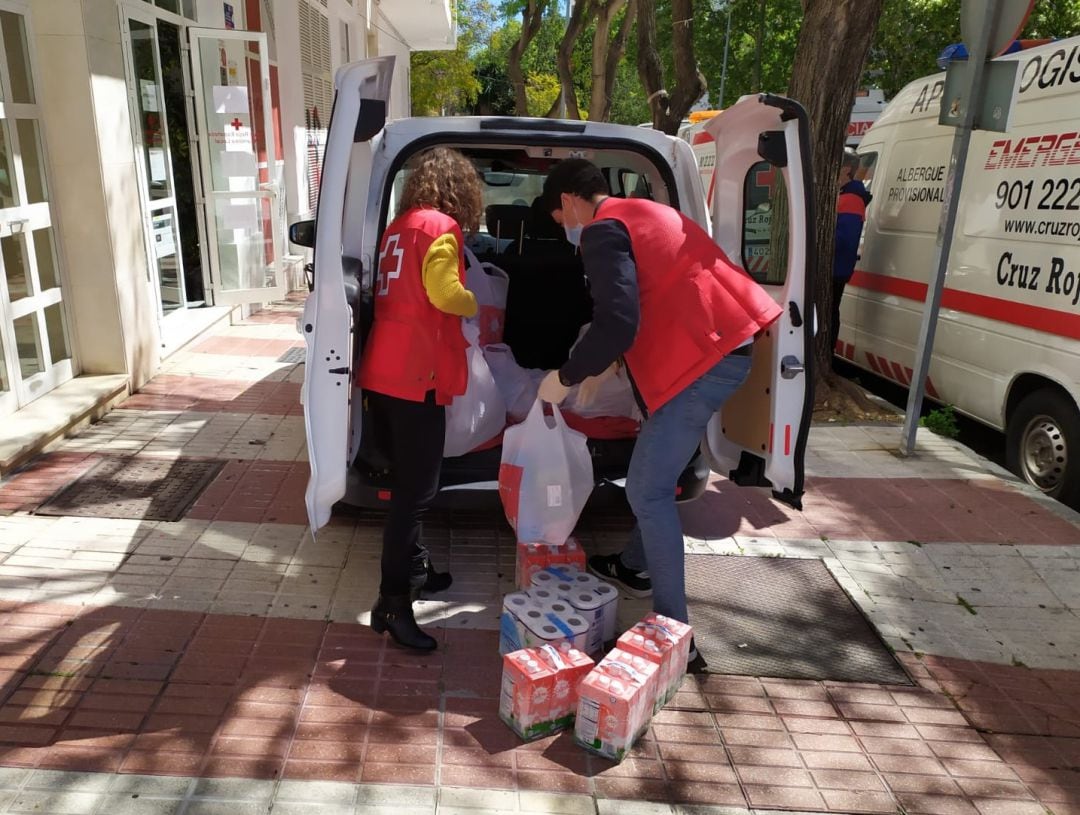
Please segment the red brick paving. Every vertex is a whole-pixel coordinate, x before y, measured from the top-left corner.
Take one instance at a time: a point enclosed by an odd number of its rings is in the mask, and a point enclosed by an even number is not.
[[[126,400],[120,407],[131,410],[189,411],[276,415],[303,415],[300,400],[301,385],[297,383],[265,380],[251,381],[175,375],[159,375]]]
[[[303,524],[307,519],[304,497],[309,473],[308,462],[244,461],[232,460],[227,463],[219,474],[189,509],[186,517],[205,520],[264,523]]]
[[[713,676],[687,680],[674,705],[661,713],[626,762],[618,766],[581,751],[566,733],[524,745],[497,719],[498,665],[495,631],[448,631],[439,652],[420,656],[396,650],[364,626],[119,608],[85,610],[56,604],[23,606],[0,603],[0,655],[7,666],[0,697],[0,765],[110,772],[360,781],[589,793],[618,798],[686,803],[859,812],[895,812],[898,801],[910,812],[1025,813],[1038,802],[1060,814],[1080,809],[1080,739],[1059,735],[1049,718],[1076,705],[1071,693],[1080,675],[900,655],[923,687],[894,687]],[[1034,705],[1057,693],[1057,705],[1038,734],[981,733],[962,720],[951,725],[922,724],[926,711],[957,712],[939,682],[956,682],[964,676],[970,687],[1014,688],[1018,704]]]
[[[84,452],[74,453],[58,452],[39,457],[21,469],[0,481],[0,514],[31,511],[60,489],[76,479],[92,467],[99,459],[98,455]]]
[[[1076,526],[1052,514],[1007,483],[999,480],[928,479],[918,478],[881,479],[859,478],[854,494],[852,478],[808,478],[802,513],[771,500],[765,491],[745,489],[715,478],[702,498],[682,507],[684,530],[690,536],[716,539],[735,535],[781,539],[872,540],[996,544],[1006,543],[1074,545],[1079,535]]]
[[[309,471],[307,462],[230,460],[189,509],[185,517],[206,520],[265,523],[302,524],[306,522],[304,497]],[[32,512],[52,495],[91,468],[105,454],[57,452],[44,455],[0,483],[0,514],[7,512]]]

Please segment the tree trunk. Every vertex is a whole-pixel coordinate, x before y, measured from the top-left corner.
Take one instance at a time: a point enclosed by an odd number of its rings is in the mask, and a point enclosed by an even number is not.
[[[520,116],[528,116],[526,81],[521,68],[521,61],[528,46],[539,31],[549,0],[528,0],[522,12],[523,17],[521,34],[511,47],[508,54],[507,72],[513,89],[515,104],[515,113]]]
[[[557,55],[557,71],[560,82],[562,99],[565,100],[566,119],[582,119],[577,103],[576,92],[574,88],[571,61],[576,42],[587,24],[596,13],[593,0],[576,0],[573,7],[564,36],[560,44]]]
[[[623,56],[636,12],[637,0],[609,0],[606,4],[598,9],[593,52],[591,98],[589,112],[589,121],[608,121],[612,102],[612,92],[618,65]],[[613,21],[625,5],[626,11],[613,40],[609,37]]]
[[[817,313],[817,333],[814,346],[814,357],[819,380],[831,372],[832,350],[829,346],[831,315],[832,273],[839,169],[850,112],[862,75],[864,63],[876,30],[884,0],[803,0],[804,16],[794,60],[788,95],[806,107],[810,121],[816,216],[816,242],[817,274],[814,283],[814,301]]]
[[[673,24],[672,44],[675,72],[675,91],[670,93],[665,86],[662,64],[657,48],[655,0],[639,0],[638,29],[638,72],[648,96],[654,127],[672,135],[676,134],[683,118],[707,87],[704,76],[699,70],[693,48],[693,0],[671,0]]]

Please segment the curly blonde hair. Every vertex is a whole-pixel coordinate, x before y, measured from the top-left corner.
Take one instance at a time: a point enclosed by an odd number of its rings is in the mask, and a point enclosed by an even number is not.
[[[417,207],[426,207],[438,210],[455,219],[464,231],[473,231],[478,228],[482,207],[482,193],[479,174],[475,167],[462,153],[449,148],[437,147],[425,150],[410,162],[411,171],[406,181],[400,205],[401,212]]]

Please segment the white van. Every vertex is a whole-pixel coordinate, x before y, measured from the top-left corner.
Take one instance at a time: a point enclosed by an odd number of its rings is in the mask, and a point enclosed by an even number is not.
[[[1009,133],[977,131],[972,136],[927,387],[929,397],[1004,432],[1009,467],[1039,489],[1074,506],[1080,506],[1080,216],[1080,37],[998,58],[1021,62],[1020,90]],[[944,73],[910,83],[891,103],[862,139],[859,174],[872,190],[859,266],[844,295],[837,353],[856,365],[909,386],[925,296],[935,260],[936,236],[942,213],[953,129],[937,125]]]
[[[336,76],[336,97],[329,128],[315,228],[311,221],[291,225],[291,241],[314,248],[314,282],[299,326],[308,344],[303,397],[311,474],[306,496],[311,529],[326,525],[336,501],[371,507],[386,506],[393,481],[366,420],[362,395],[353,378],[372,316],[372,270],[382,231],[395,214],[397,198],[417,151],[436,145],[457,148],[474,161],[484,181],[486,223],[468,241],[482,261],[491,261],[509,274],[509,293],[504,339],[524,367],[551,368],[561,365],[580,329],[590,318],[591,304],[579,257],[552,220],[533,204],[552,164],[566,157],[586,157],[605,170],[615,196],[644,195],[675,206],[708,228],[705,204],[693,154],[685,142],[658,132],[630,126],[523,118],[413,118],[385,123],[392,57],[345,65]],[[764,96],[744,99],[709,124],[724,166],[724,183],[717,184],[717,213],[741,212],[748,179],[765,161],[778,170],[797,205],[790,208],[788,266],[768,288],[784,306],[784,314],[754,346],[752,375],[709,429],[702,452],[680,480],[681,499],[694,498],[703,491],[709,467],[751,485],[771,485],[777,497],[797,505],[803,491],[803,456],[812,407],[809,320],[813,265],[808,252],[807,125],[803,109],[786,99]],[[440,497],[456,503],[495,495],[500,452],[497,447],[444,461]],[[624,480],[634,439],[590,439],[598,486],[617,485]],[[731,259],[744,259],[744,227],[736,217],[712,223],[712,233]]]

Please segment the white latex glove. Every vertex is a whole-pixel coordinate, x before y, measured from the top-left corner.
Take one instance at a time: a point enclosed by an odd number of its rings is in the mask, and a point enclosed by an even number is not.
[[[564,401],[569,393],[570,388],[562,384],[559,380],[559,373],[556,369],[548,372],[540,384],[538,392],[538,397],[542,400],[554,405],[559,405]]]
[[[575,404],[581,407],[587,407],[592,404],[602,384],[616,375],[620,367],[620,363],[616,361],[604,371],[596,376],[586,378],[578,387]]]

